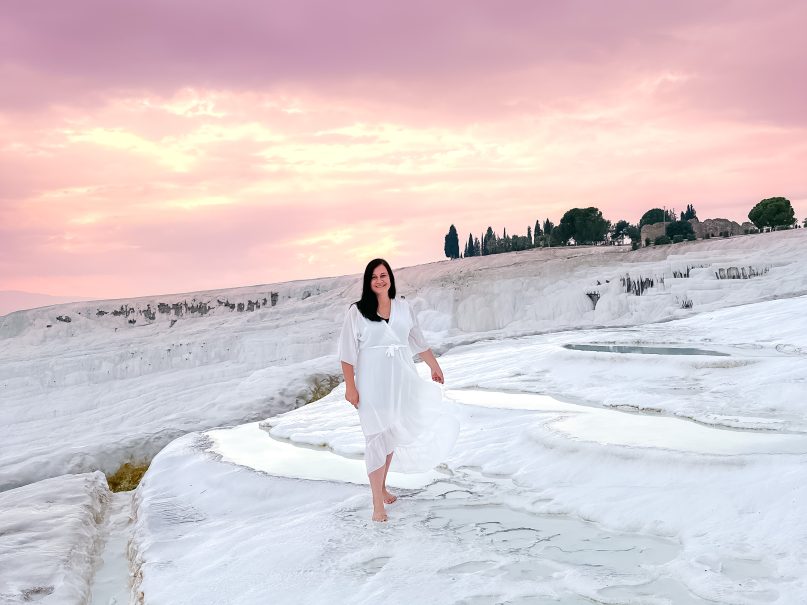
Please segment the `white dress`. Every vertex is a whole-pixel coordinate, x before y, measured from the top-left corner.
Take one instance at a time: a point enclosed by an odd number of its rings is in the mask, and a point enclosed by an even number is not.
[[[359,394],[358,415],[366,441],[365,460],[368,474],[384,465],[386,456],[395,451],[390,470],[401,472],[425,472],[440,463],[453,447],[459,431],[459,422],[442,408],[443,401],[441,384],[424,380],[418,374],[411,355],[427,351],[429,347],[418,325],[416,316],[405,298],[392,298],[389,321],[374,322],[365,318],[353,303],[347,311],[339,340],[338,353],[340,360],[354,366],[357,390]]]

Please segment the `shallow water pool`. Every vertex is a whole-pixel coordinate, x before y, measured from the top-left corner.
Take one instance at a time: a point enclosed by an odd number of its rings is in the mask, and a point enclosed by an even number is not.
[[[729,354],[711,350],[702,349],[687,347],[666,347],[631,345],[605,345],[583,344],[565,344],[564,348],[572,350],[600,352],[615,353],[631,353],[661,355],[697,355],[720,356],[729,356]]]

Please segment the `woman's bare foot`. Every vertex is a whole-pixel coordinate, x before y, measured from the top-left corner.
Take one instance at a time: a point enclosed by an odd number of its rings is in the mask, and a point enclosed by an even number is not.
[[[386,504],[390,504],[394,503],[397,499],[397,496],[392,494],[385,489],[383,493],[383,497],[385,505]]]
[[[374,509],[372,517],[372,520],[378,522],[386,522],[388,519],[387,515],[384,509],[378,510]]]

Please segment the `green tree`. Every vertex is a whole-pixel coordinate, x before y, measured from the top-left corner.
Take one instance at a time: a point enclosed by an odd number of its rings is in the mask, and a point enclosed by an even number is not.
[[[555,225],[547,218],[543,224],[543,240],[545,246],[557,245],[561,243],[558,237],[559,234],[555,231]]]
[[[695,233],[690,222],[687,220],[683,220],[679,221],[674,221],[666,225],[666,234],[668,237],[673,239],[677,236],[681,236],[682,240],[688,236]]]
[[[796,222],[794,211],[790,201],[786,198],[782,197],[767,198],[762,200],[754,206],[748,215],[749,220],[759,229],[766,227],[791,226]]]
[[[509,235],[510,246],[509,251],[521,251],[527,249],[527,240],[526,236],[520,236],[515,234],[510,236]]]
[[[495,235],[491,227],[489,226],[483,237],[482,244],[483,255],[487,255],[495,253]]]
[[[466,257],[475,256],[474,242],[472,234],[469,233],[468,241],[465,246],[465,252],[464,256]]]
[[[687,221],[693,218],[697,218],[696,212],[692,204],[688,204],[686,209],[683,213],[682,211],[680,221]]]
[[[610,222],[603,218],[601,211],[593,206],[586,208],[573,208],[566,212],[561,219],[556,230],[560,240],[565,244],[572,237],[579,244],[600,242],[604,240],[610,226]]]
[[[544,234],[541,228],[540,219],[536,219],[535,225],[533,233],[534,243],[536,248],[539,244],[539,239]]]
[[[639,243],[639,245],[641,241],[640,228],[636,225],[630,225],[625,231],[625,235],[630,238],[632,243]]]
[[[445,237],[444,250],[446,257],[453,259],[459,258],[460,254],[459,249],[459,244],[457,231],[453,223],[450,227],[448,232]]]
[[[526,239],[527,237],[527,248],[532,248],[533,246],[533,240],[531,226],[528,226],[527,230],[527,234]]]
[[[675,221],[675,216],[668,210],[666,211],[659,208],[654,208],[644,213],[639,222],[639,228],[647,224],[654,224],[665,221]]]
[[[614,225],[613,230],[612,239],[619,242],[619,244],[623,244],[626,236],[628,236],[627,231],[630,227],[630,223],[625,220],[620,220]]]

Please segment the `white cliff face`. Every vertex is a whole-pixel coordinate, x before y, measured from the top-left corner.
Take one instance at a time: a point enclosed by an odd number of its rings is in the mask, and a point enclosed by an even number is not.
[[[190,431],[264,418],[305,402],[316,376],[340,375],[334,355],[336,333],[348,303],[360,296],[360,275],[201,293],[63,305],[13,313],[0,319],[0,444],[0,490],[46,477],[98,469],[111,472],[127,459],[149,459],[173,438]],[[545,249],[428,264],[396,270],[398,292],[409,299],[438,354],[465,343],[568,329],[643,324],[688,316],[714,309],[807,292],[807,270],[797,251],[807,248],[807,231],[784,232],[680,244],[632,252],[623,247]],[[768,271],[752,279],[718,279],[718,271],[735,267]],[[627,293],[621,279],[653,278],[655,285],[640,296]],[[148,320],[145,311],[169,308]],[[599,293],[596,309],[587,294]],[[693,308],[682,308],[688,299]]]

